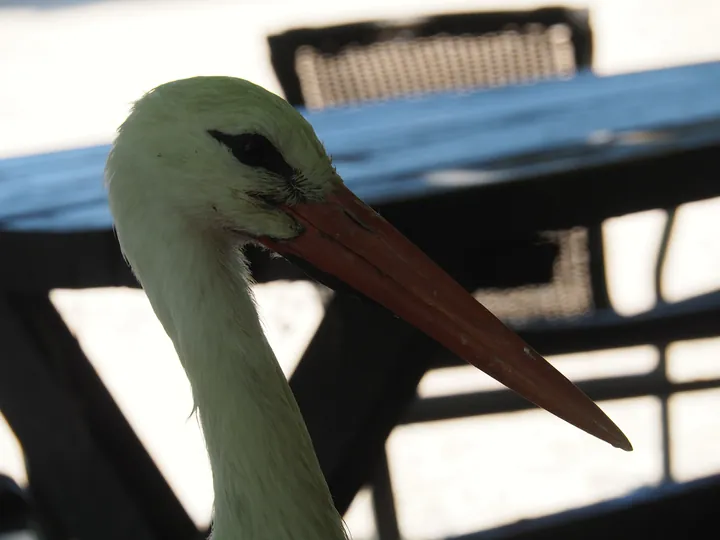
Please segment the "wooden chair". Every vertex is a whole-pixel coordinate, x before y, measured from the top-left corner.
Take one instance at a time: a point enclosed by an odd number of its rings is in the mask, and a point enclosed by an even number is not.
[[[452,91],[535,81],[551,77],[570,77],[579,69],[589,68],[592,60],[592,36],[587,11],[548,8],[526,12],[498,12],[443,15],[408,21],[384,21],[357,23],[330,27],[294,29],[268,38],[272,64],[287,99],[291,104],[312,109],[447,90]]]
[[[544,79],[572,77],[577,71],[591,68],[593,49],[592,32],[587,11],[552,7],[529,11],[465,13],[434,16],[407,21],[376,21],[317,28],[299,28],[268,37],[272,64],[287,99],[294,106],[316,109],[445,91],[458,91],[515,84],[527,84]],[[543,241],[555,245],[555,262],[541,255],[528,264],[543,265],[537,275],[553,276],[549,283],[538,287],[536,283],[516,290],[480,290],[477,295],[498,315],[509,322],[540,318],[572,317],[609,304],[605,284],[600,227],[590,230],[583,228],[547,233]]]

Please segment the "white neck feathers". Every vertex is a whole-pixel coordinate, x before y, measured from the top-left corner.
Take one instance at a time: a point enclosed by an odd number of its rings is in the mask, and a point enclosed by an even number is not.
[[[248,285],[246,265],[238,250],[225,236],[194,230],[179,218],[156,212],[142,212],[148,219],[116,219],[119,240],[146,292],[157,315],[171,338],[191,384],[194,399],[199,412],[212,467],[215,495],[214,540],[344,540],[346,536],[342,520],[335,510],[305,425],[285,377],[262,331]]]

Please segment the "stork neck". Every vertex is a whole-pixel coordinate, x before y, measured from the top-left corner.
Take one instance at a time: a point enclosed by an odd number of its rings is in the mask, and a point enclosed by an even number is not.
[[[313,449],[309,435],[291,390],[263,333],[248,285],[245,262],[231,245],[185,232],[180,238],[166,240],[162,255],[150,253],[136,269],[155,311],[171,337],[191,384],[193,396],[198,409],[212,468],[215,497],[213,540],[345,540],[345,534],[341,518],[336,511]]]

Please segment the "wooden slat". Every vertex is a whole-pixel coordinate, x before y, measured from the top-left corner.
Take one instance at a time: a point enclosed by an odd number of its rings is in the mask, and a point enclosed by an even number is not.
[[[126,490],[116,471],[98,446],[90,427],[85,421],[75,398],[60,382],[48,368],[23,325],[19,322],[4,297],[0,297],[0,341],[4,345],[0,359],[0,408],[23,447],[35,498],[41,499],[45,508],[52,511],[53,521],[61,525],[66,535],[80,540],[125,539],[155,540],[137,505]]]
[[[132,274],[120,251],[117,239],[112,231],[107,230],[57,234],[51,233],[0,233],[0,289],[9,292],[32,293],[47,292],[56,288],[76,289],[113,286],[120,287],[138,287],[137,281]]]
[[[492,236],[468,243],[466,238],[454,236],[454,230],[482,230],[475,213],[462,215],[451,211],[449,215],[442,209],[436,213],[437,223],[428,220],[422,206],[413,206],[393,214],[391,220],[439,264],[456,276],[473,280],[475,288],[486,285],[499,286],[546,282],[552,276],[552,265],[557,253],[557,246],[550,244],[537,244],[535,232],[517,231],[515,226],[504,228]],[[137,283],[122,256],[113,231],[89,231],[62,234],[33,232],[0,233],[0,289],[18,292],[48,291],[55,288],[68,288],[75,289],[119,286],[138,287]],[[260,283],[281,279],[295,280],[306,279],[304,274],[287,261],[270,256],[266,251],[250,248],[248,254],[254,279]],[[484,264],[487,256],[493,256],[494,265]],[[465,243],[463,250],[458,250],[455,240]],[[429,234],[428,226],[437,225]]]
[[[77,341],[67,328],[47,296],[39,294],[8,295],[9,306],[26,329],[28,337],[41,352],[50,376],[72,396],[75,407],[76,420],[87,426],[93,445],[108,463],[119,480],[123,490],[137,507],[140,517],[146,524],[151,537],[156,540],[200,540],[200,533],[176,497],[84,354]],[[41,447],[42,441],[34,441],[34,448]],[[59,482],[57,478],[47,478],[46,481]],[[48,401],[45,406],[52,407],[52,401]],[[76,514],[84,509],[75,508]],[[24,415],[30,414],[25,410]]]

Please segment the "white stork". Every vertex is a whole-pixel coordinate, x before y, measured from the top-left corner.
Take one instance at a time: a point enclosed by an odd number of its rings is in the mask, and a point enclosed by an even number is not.
[[[251,280],[242,248],[256,243],[290,258],[298,258],[392,310],[458,355],[533,402],[591,434],[627,451],[632,448],[627,438],[599,408],[374,211],[358,199],[344,185],[309,123],[283,99],[249,82],[229,77],[199,77],[163,84],[141,98],[119,130],[105,169],[110,206],[121,248],[170,338],[191,383],[193,398],[198,409],[212,469],[215,497],[213,539],[218,540],[339,540],[347,538],[343,523],[333,504],[302,417],[286,379],[262,331],[250,289]]]

